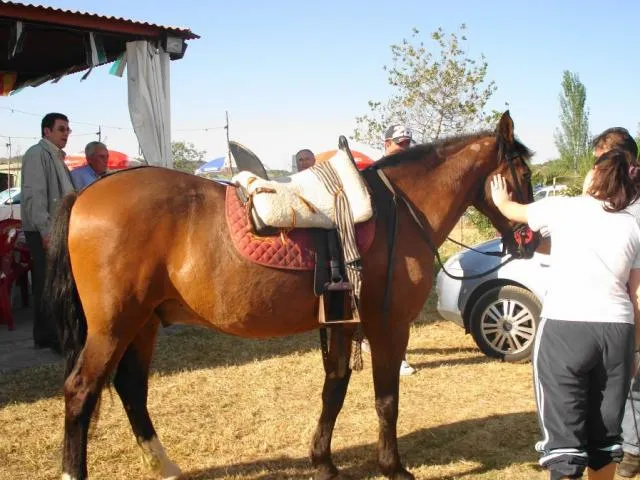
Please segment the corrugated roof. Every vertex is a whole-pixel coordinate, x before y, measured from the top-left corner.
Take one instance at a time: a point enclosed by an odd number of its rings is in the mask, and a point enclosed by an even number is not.
[[[156,29],[165,31],[181,37],[185,39],[196,39],[200,37],[189,29],[175,26],[167,26],[127,19],[119,17],[103,15],[75,10],[69,10],[42,5],[29,4],[14,2],[0,0],[0,16],[3,16],[2,7],[5,6],[29,9],[35,12],[46,12],[54,14],[60,14],[71,15],[84,18],[89,18],[109,22]]]
[[[170,59],[180,59],[184,54],[187,40],[200,38],[188,29],[135,21],[113,16],[103,16],[91,13],[0,0],[0,51],[9,52],[8,56],[0,57],[0,91],[3,95],[26,86],[37,86],[49,80],[57,80],[63,76],[114,61],[122,55],[128,42],[144,40],[162,45],[168,37],[179,37],[182,42],[182,52],[170,52]],[[20,20],[24,26],[18,43],[17,24]],[[95,47],[88,46],[92,40]],[[50,45],[57,45],[54,50]]]

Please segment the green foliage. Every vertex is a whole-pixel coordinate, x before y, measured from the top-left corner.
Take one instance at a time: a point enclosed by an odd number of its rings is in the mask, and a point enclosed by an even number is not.
[[[475,226],[481,235],[485,236],[496,230],[488,218],[476,209],[473,207],[469,207],[465,214],[465,219],[469,220],[469,222]]]
[[[429,36],[432,46],[427,47],[420,39],[420,32],[414,28],[410,40],[403,39],[402,43],[391,46],[392,58],[391,66],[385,66],[384,70],[388,73],[388,81],[394,92],[387,101],[368,101],[370,113],[356,118],[357,125],[353,139],[379,148],[384,130],[390,123],[404,123],[410,125],[414,133],[414,139],[418,142],[434,141],[444,136],[460,133],[475,128],[488,126],[488,120],[495,118],[495,112],[488,114],[484,111],[487,102],[496,89],[494,81],[484,84],[488,66],[483,54],[478,60],[468,57],[461,43],[467,41],[465,34],[466,26],[462,24],[459,33],[447,35],[441,27]]]
[[[562,82],[562,91],[559,97],[561,111],[560,116],[560,128],[555,131],[555,143],[562,160],[570,162],[574,171],[578,172],[589,155],[589,133],[588,110],[585,106],[586,102],[586,88],[580,81],[578,75],[564,70]]]
[[[196,149],[194,144],[185,142],[171,142],[172,152],[173,168],[177,170],[193,174],[198,167],[205,163],[205,151]]]
[[[567,185],[567,189],[563,191],[563,195],[566,196],[573,197],[582,195],[582,185],[584,178],[582,178],[582,180],[578,182],[569,184]]]
[[[562,184],[567,186],[567,190],[563,191],[563,195],[570,196],[582,195],[582,187],[584,179],[587,173],[593,166],[595,159],[590,152],[588,155],[582,158],[578,164],[577,172],[569,159],[559,159],[536,165],[532,165],[532,184],[542,186],[557,184]]]

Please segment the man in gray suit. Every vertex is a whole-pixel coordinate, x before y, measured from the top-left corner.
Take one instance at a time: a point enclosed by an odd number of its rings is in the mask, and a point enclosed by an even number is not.
[[[22,159],[21,192],[21,210],[22,226],[32,259],[32,280],[34,299],[34,315],[33,336],[35,348],[51,348],[56,351],[61,350],[53,322],[45,317],[42,307],[42,296],[46,266],[46,248],[50,229],[57,204],[67,193],[74,191],[70,173],[64,162],[65,153],[62,149],[66,146],[70,130],[67,116],[59,113],[49,113],[42,119],[41,126],[42,139],[27,150]]]

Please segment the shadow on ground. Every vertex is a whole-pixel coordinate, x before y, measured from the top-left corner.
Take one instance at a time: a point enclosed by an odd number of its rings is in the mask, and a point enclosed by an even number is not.
[[[159,337],[152,367],[152,371],[163,375],[192,370],[222,366],[237,365],[283,356],[298,352],[317,350],[319,363],[321,359],[318,332],[311,332],[277,339],[259,340],[244,339],[197,327],[169,327]],[[43,365],[22,368],[0,373],[0,408],[12,402],[30,402],[62,394],[63,376],[63,363],[58,356],[54,356],[55,360]],[[30,339],[25,346],[18,345],[19,348],[32,348],[32,343]]]
[[[458,422],[413,432],[399,439],[399,448],[406,467],[411,471],[434,465],[444,466],[462,461],[472,464],[463,473],[458,470],[455,474],[429,477],[440,480],[453,480],[463,475],[479,475],[492,471],[499,471],[515,465],[522,465],[533,472],[540,471],[536,463],[537,457],[532,447],[538,434],[535,413],[524,412]],[[314,473],[308,458],[294,458],[279,457],[186,472],[185,478],[204,480],[226,478],[241,478],[249,480],[288,479],[309,479]],[[333,458],[343,477],[353,479],[375,477],[380,475],[375,458],[375,443],[335,451]],[[345,464],[345,458],[351,459],[349,464]]]
[[[152,372],[167,375],[185,371],[244,364],[299,353],[316,351],[320,363],[321,357],[319,335],[316,331],[281,338],[256,340],[236,337],[200,327],[184,326],[172,326],[161,329],[152,366]],[[30,402],[61,395],[63,382],[63,363],[61,358],[47,350],[34,351],[31,336],[31,309],[23,309],[18,312],[18,330],[0,335],[0,358],[4,359],[6,365],[0,365],[0,408],[12,402]],[[484,357],[475,357],[417,364],[420,369],[445,364],[464,363],[473,364],[485,361]],[[414,353],[466,353],[477,350],[465,348],[453,349],[416,349]],[[420,320],[416,323],[430,323]]]

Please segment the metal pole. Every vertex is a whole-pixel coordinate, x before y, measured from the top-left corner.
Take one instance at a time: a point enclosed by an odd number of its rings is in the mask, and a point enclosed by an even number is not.
[[[14,187],[12,177],[13,179],[11,172],[11,166],[12,148],[11,137],[8,137],[8,142],[6,145],[8,149],[8,169],[7,188],[9,188]],[[11,215],[13,212],[13,207],[11,210]]]
[[[230,141],[229,134],[229,120],[228,111],[225,111],[226,121],[225,125],[227,144],[227,154],[229,162],[229,174],[231,178],[233,176],[232,159],[229,142]]]

